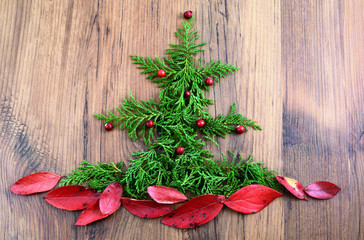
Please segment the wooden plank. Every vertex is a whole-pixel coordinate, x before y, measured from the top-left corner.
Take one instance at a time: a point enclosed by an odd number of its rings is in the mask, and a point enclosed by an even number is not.
[[[361,18],[357,26],[363,27],[362,15],[356,15],[339,1],[283,1],[282,6],[282,65],[286,91],[283,110],[283,174],[300,180],[304,186],[319,180],[327,180],[335,183],[343,188],[343,192],[336,198],[329,201],[310,201],[305,204],[298,200],[293,198],[288,201],[285,213],[285,239],[361,239],[360,227],[362,216],[360,202],[357,194],[364,189],[357,181],[362,178],[362,165],[358,159],[363,159],[362,151],[357,149],[360,134],[363,128],[362,116],[363,80],[361,75],[356,78],[350,78],[350,74],[362,73],[362,66],[363,56],[353,56],[350,41],[359,46],[354,51],[363,52],[362,37],[352,39],[351,24],[355,18]],[[354,4],[359,10],[362,14],[362,5]],[[353,136],[357,136],[357,142],[353,141]],[[354,63],[354,69],[347,68]],[[355,86],[355,92],[349,92]]]
[[[348,223],[346,228],[342,229],[342,236],[352,237],[352,239],[362,239],[364,226],[364,204],[363,193],[364,189],[363,185],[364,181],[364,90],[364,35],[362,34],[364,30],[364,5],[363,1],[345,1],[342,6],[343,16],[342,25],[343,31],[344,61],[345,71],[343,91],[344,91],[345,97],[343,104],[346,110],[346,126],[347,136],[343,151],[347,148],[348,158],[341,162],[341,167],[343,170],[341,174],[346,177],[345,188],[347,188],[347,193],[343,202],[341,221]]]

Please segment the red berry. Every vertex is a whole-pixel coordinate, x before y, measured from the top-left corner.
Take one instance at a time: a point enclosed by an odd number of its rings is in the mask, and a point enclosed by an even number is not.
[[[205,125],[205,121],[202,119],[201,119],[197,121],[196,124],[198,128],[203,128]]]
[[[177,147],[176,152],[176,154],[181,155],[184,153],[184,148],[182,146],[178,146],[180,147]]]
[[[185,91],[184,93],[184,97],[187,98],[189,98],[191,94],[190,91]]]
[[[147,128],[151,128],[154,127],[154,122],[152,120],[148,120],[150,121],[147,121],[145,125],[146,125]]]
[[[245,128],[244,126],[240,125],[239,125],[235,128],[237,133],[240,134],[244,133],[246,129]]]
[[[165,77],[166,73],[163,69],[160,69],[160,71],[159,69],[157,73],[158,77]]]
[[[113,125],[111,123],[107,123],[104,125],[105,129],[105,130],[110,131],[113,129]]]
[[[190,19],[192,16],[192,11],[189,10],[189,11],[184,12],[184,16],[186,19]]]
[[[207,78],[205,81],[206,85],[209,86],[213,85],[213,79],[211,78]]]

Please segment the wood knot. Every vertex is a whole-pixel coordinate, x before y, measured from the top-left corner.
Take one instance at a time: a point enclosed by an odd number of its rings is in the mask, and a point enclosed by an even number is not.
[[[362,149],[364,149],[364,132],[362,132],[359,140],[359,144]]]

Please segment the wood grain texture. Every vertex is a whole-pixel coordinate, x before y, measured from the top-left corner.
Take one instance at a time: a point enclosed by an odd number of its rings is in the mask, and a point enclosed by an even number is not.
[[[359,239],[364,239],[364,186],[364,1],[325,0],[321,1],[278,0],[256,1],[251,0],[155,1],[122,1],[82,0],[78,1],[0,0],[0,162],[1,166],[0,185],[0,239]],[[213,59],[238,65],[241,69],[215,86],[208,94],[217,103],[208,110],[215,115],[228,113],[230,104],[238,102],[238,112],[257,120],[263,128],[262,132],[251,131],[241,136],[232,135],[220,140],[220,149],[209,143],[207,147],[218,156],[230,149],[246,156],[253,154],[255,161],[264,161],[269,168],[278,170],[282,175],[299,179],[304,186],[323,179],[335,183],[343,189],[334,199],[323,201],[318,200],[300,201],[288,195],[275,201],[259,214],[243,215],[225,208],[212,222],[193,230],[178,230],[159,224],[160,219],[146,220],[137,218],[122,209],[106,219],[85,227],[73,226],[79,213],[60,210],[46,204],[41,195],[16,196],[7,189],[18,179],[33,172],[47,171],[63,174],[70,172],[84,159],[93,162],[122,160],[127,164],[131,153],[146,148],[140,141],[132,142],[124,131],[104,132],[102,124],[91,115],[116,107],[131,90],[137,99],[157,98],[159,91],[154,84],[146,80],[132,64],[129,55],[152,56],[163,56],[168,44],[178,42],[173,33],[182,21],[182,13],[190,8],[196,17],[195,25],[201,36],[201,40],[208,43],[202,56],[206,64]]]

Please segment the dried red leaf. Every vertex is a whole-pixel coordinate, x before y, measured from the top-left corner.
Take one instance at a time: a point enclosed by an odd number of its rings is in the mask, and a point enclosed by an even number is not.
[[[16,194],[21,195],[27,195],[35,193],[44,192],[53,189],[61,178],[61,176],[52,173],[46,172],[41,172],[37,173],[31,174],[20,179],[12,186],[9,190]]]
[[[169,213],[173,211],[173,210],[170,205],[160,204],[159,203],[149,200],[139,200],[128,198],[122,198],[122,203],[125,208],[131,213],[139,217],[147,219],[150,218],[154,218],[162,216]]]
[[[336,185],[332,183],[325,181],[320,181],[309,185],[304,190],[308,195],[314,198],[321,199],[329,199],[334,197],[341,189]]]
[[[261,185],[250,185],[245,187],[244,187],[232,194],[229,198],[224,201],[224,204],[228,207],[236,211],[243,213],[255,213],[260,211],[268,205],[275,199],[283,196],[281,193],[268,187]]]
[[[173,212],[167,215],[162,219],[161,223],[174,227],[179,228],[193,228],[201,225],[208,222],[217,216],[221,210],[223,206],[222,202],[225,198],[224,196],[206,195],[201,195],[190,200],[183,204]]]
[[[58,208],[68,210],[81,210],[87,208],[95,202],[100,199],[100,194],[91,189],[87,189],[82,186],[74,185],[67,185],[69,186],[64,186],[53,190],[47,194],[44,198],[48,203]]]
[[[95,221],[105,218],[111,214],[104,214],[100,211],[99,204],[99,200],[92,204],[82,212],[77,221],[75,224],[75,225],[79,225],[84,226]]]
[[[180,202],[187,200],[187,197],[183,194],[177,190],[173,188],[162,186],[151,186],[147,188],[148,194],[157,202],[163,204],[172,204]]]
[[[100,198],[100,211],[104,214],[110,214],[114,212],[120,207],[121,203],[121,199],[123,191],[122,187],[119,182],[116,182],[111,184],[105,189]]]
[[[280,184],[281,184],[289,191],[295,196],[300,199],[308,200],[307,199],[307,197],[304,191],[304,189],[301,183],[294,179],[288,178],[289,177],[276,176],[276,178]]]

